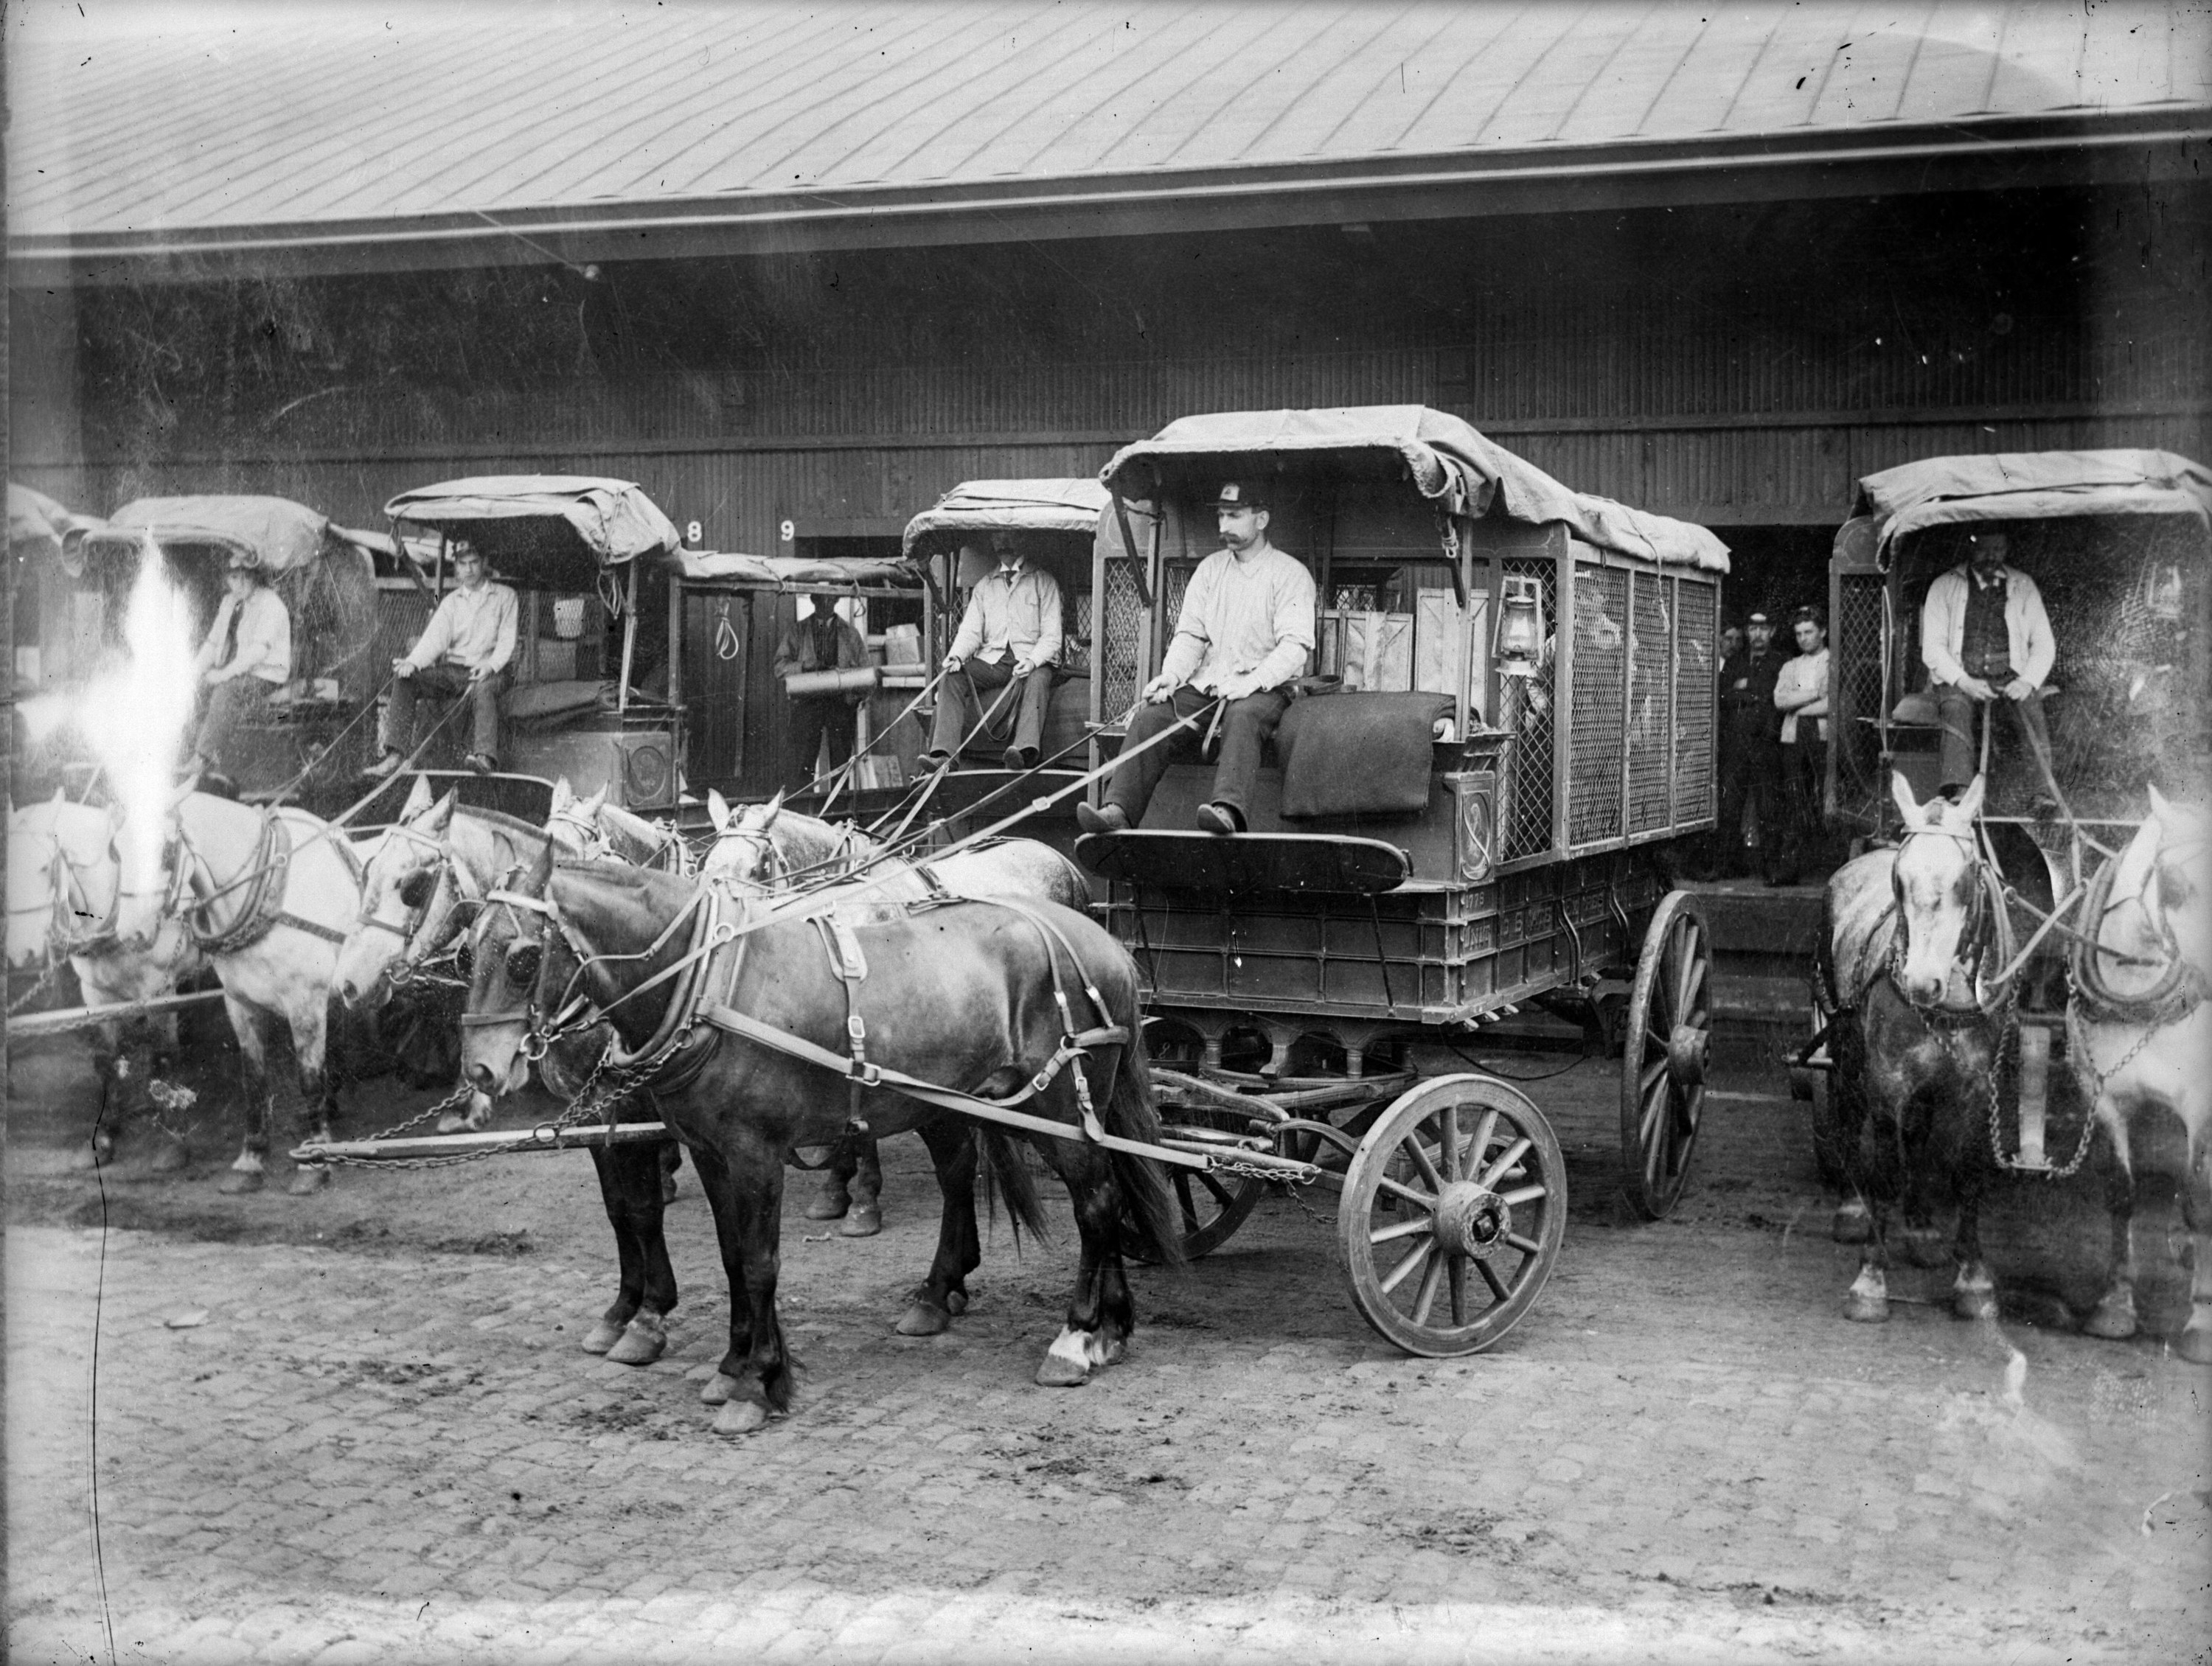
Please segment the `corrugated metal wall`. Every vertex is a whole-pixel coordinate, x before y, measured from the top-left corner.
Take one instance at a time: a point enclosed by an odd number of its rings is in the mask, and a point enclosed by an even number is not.
[[[15,477],[94,512],[149,491],[272,490],[372,525],[392,492],[454,474],[567,470],[638,479],[678,521],[700,520],[711,548],[771,550],[784,522],[845,531],[891,528],[963,478],[1087,473],[1121,442],[1194,410],[1424,402],[1456,411],[1574,487],[1717,524],[1836,524],[1858,475],[1941,452],[2131,445],[2207,455],[2205,303],[2174,298],[2157,276],[2083,277],[2063,237],[1993,250],[1992,209],[1972,203],[1923,208],[1909,226],[1890,208],[1796,204],[1748,226],[1723,209],[1624,225],[1545,220],[1397,228],[1374,245],[1322,228],[1276,239],[1247,268],[1223,261],[1226,239],[860,254],[836,263],[732,264],[727,286],[650,270],[621,276],[638,316],[681,288],[690,322],[598,357],[580,336],[563,375],[472,379],[450,366],[379,366],[348,347],[335,301],[302,336],[315,348],[262,391],[242,393],[239,369],[181,362],[65,386],[69,356],[53,341],[151,327],[112,296],[88,293],[76,310],[18,291]],[[383,282],[351,280],[350,305]]]

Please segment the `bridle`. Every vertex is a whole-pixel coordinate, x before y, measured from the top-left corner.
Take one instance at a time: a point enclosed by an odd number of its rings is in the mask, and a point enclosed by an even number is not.
[[[1978,1021],[1992,1015],[2008,1004],[2013,978],[1989,986],[1982,982],[1982,972],[1994,950],[2000,967],[2009,963],[2011,928],[1994,869],[1977,834],[1940,825],[1911,828],[1905,838],[1938,837],[1950,839],[1966,846],[1970,890],[1954,966],[1965,972],[1976,999],[1972,1008],[1961,1008],[1946,1003],[1940,994],[1931,1001],[1915,997],[1902,975],[1910,949],[1910,918],[1897,863],[1892,863],[1891,881],[1895,921],[1884,972],[1901,998],[1927,1021],[1954,1024]]]
[[[395,988],[405,986],[448,941],[447,924],[464,907],[480,907],[483,898],[465,865],[455,861],[449,844],[401,822],[386,829],[387,836],[404,839],[431,851],[430,887],[419,905],[407,906],[403,897],[408,881],[399,886],[405,913],[399,924],[386,920],[376,913],[374,898],[367,893],[356,919],[359,928],[387,932],[401,939],[401,953],[383,968],[382,976]]]

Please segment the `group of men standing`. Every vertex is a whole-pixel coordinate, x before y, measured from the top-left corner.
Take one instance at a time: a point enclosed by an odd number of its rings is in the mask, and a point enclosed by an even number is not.
[[[1719,808],[1710,867],[1715,877],[1741,876],[1755,863],[1769,885],[1790,885],[1830,862],[1822,809],[1831,723],[1826,620],[1818,608],[1805,605],[1790,617],[1794,651],[1777,645],[1771,615],[1759,610],[1723,633],[1720,700]],[[1941,792],[1955,800],[1983,769],[1986,733],[2002,713],[2024,742],[2042,785],[2037,810],[2057,808],[2051,742],[2042,708],[2043,688],[2056,659],[2055,641],[2039,591],[2032,578],[2009,564],[2010,538],[2001,527],[1968,535],[1966,560],[1937,576],[1929,585],[1920,613],[1921,651],[1940,740]]]

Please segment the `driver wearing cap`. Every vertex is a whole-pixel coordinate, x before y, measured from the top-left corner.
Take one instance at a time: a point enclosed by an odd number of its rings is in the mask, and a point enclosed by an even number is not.
[[[1223,835],[1244,831],[1249,797],[1263,748],[1288,706],[1292,684],[1306,669],[1316,639],[1316,583],[1304,564],[1267,542],[1270,512],[1263,490],[1252,482],[1231,481],[1222,486],[1214,504],[1223,548],[1206,557],[1192,576],[1161,671],[1146,687],[1125,744],[1131,748],[1221,700],[1220,749],[1212,797],[1196,813],[1200,828]],[[1138,824],[1177,746],[1170,742],[1146,751],[1115,770],[1102,808],[1078,805],[1078,821],[1091,833],[1127,829]]]
[[[195,672],[206,690],[206,703],[185,773],[195,775],[222,773],[229,742],[240,724],[266,720],[269,697],[285,684],[291,675],[291,632],[289,609],[266,580],[254,557],[234,552],[225,571],[226,593],[193,662]]]

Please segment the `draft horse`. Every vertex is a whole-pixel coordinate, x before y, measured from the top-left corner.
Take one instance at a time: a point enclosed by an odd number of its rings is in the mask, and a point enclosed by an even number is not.
[[[702,1397],[720,1404],[714,1427],[728,1435],[755,1431],[791,1404],[792,1366],[775,1306],[784,1160],[793,1147],[833,1142],[858,1112],[873,1134],[921,1131],[934,1161],[944,1203],[937,1251],[916,1302],[948,1315],[980,1257],[973,1202],[979,1145],[1018,1228],[1043,1233],[1042,1207],[1007,1129],[884,1087],[848,1088],[882,1073],[985,1098],[1019,1100],[1021,1112],[1079,1130],[1088,1122],[1105,1140],[1023,1134],[1068,1187],[1081,1241],[1080,1268],[1061,1330],[1036,1373],[1041,1384],[1073,1386],[1121,1355],[1134,1320],[1123,1254],[1173,1263],[1181,1242],[1169,1191],[1157,1163],[1117,1142],[1156,1142],[1159,1130],[1141,1039],[1137,971],[1126,952],[1089,918],[1047,905],[1014,906],[954,899],[844,911],[845,924],[807,917],[837,900],[836,891],[793,908],[709,881],[691,881],[600,862],[555,867],[550,851],[514,888],[494,892],[475,924],[465,1051],[467,1079],[494,1094],[510,1090],[545,1039],[578,1023],[611,1023],[624,1067],[652,1073],[661,1113],[691,1151],[714,1215],[731,1298],[727,1350]],[[1073,1038],[1074,1009],[1088,999],[1097,1027]]]
[[[2191,1362],[2212,1364],[2212,1172],[2208,1172],[2208,1134],[2212,1134],[2212,812],[2171,803],[2153,787],[2150,815],[2120,855],[2101,869],[2086,900],[2084,937],[2075,939],[2070,967],[2075,988],[2068,1009],[2068,1061],[2108,1141],[2107,1200],[2112,1213],[2111,1281],[2084,1327],[2092,1335],[2117,1339],[2135,1336],[2139,1325],[2134,1294],[2132,1117],[2163,1108],[2182,1121],[2188,1153],[2182,1190],[2185,1220],[2195,1240],[2191,1314],[2175,1346]]]
[[[1896,848],[1869,851],[1837,871],[1825,888],[1815,966],[1826,1008],[1836,1015],[1832,1045],[1838,1142],[1854,1190],[1872,1205],[1872,1227],[1844,1306],[1847,1319],[1885,1321],[1891,1212],[1901,1209],[1909,1233],[1931,1239],[1936,1209],[1947,1200],[1957,1207],[1952,1311],[1962,1319],[1995,1316],[1996,1294],[1978,1239],[1978,1209],[1997,1167],[1989,1134],[1993,1099],[2011,1088],[2015,1054],[2004,1045],[2013,1018],[2008,993],[1985,980],[2001,969],[2009,937],[2002,897],[1974,833],[1985,785],[1978,776],[1959,802],[1917,803],[1900,776],[1892,785],[1905,831]],[[1860,1138],[1863,1123],[1871,1122],[1872,1139]]]
[[[358,917],[338,956],[337,976],[340,996],[350,1005],[369,998],[385,982],[411,983],[462,937],[484,897],[501,879],[530,869],[550,851],[592,840],[607,808],[598,799],[576,800],[556,783],[554,827],[543,829],[498,811],[461,805],[455,791],[437,798],[420,776],[400,815],[366,865]],[[678,1287],[664,1234],[664,1210],[672,1191],[676,1142],[592,1147],[595,1174],[617,1247],[619,1276],[617,1296],[581,1337],[582,1350],[627,1365],[650,1365],[665,1350],[666,1318],[678,1304]],[[566,1096],[580,1086],[605,1040],[605,1033],[571,1039],[539,1063],[549,1089]],[[440,1133],[481,1126],[488,1118],[489,1099],[478,1091],[468,1115],[448,1110],[437,1124]],[[649,859],[661,845],[644,846],[626,845]]]
[[[836,825],[786,809],[781,796],[735,811],[710,788],[708,806],[717,835],[702,865],[704,873],[732,878],[763,891],[787,892],[848,875],[862,864],[896,861],[905,872],[878,882],[872,895],[886,900],[921,899],[939,889],[969,899],[1047,901],[1084,912],[1091,899],[1087,878],[1068,858],[1039,841],[1024,839],[994,840],[957,851],[939,863],[880,858],[882,845],[850,825]],[[852,1237],[872,1236],[882,1231],[880,1161],[876,1139],[857,1135],[837,1141],[823,1166],[823,1183],[802,1211],[809,1221],[841,1221],[840,1233]]]

